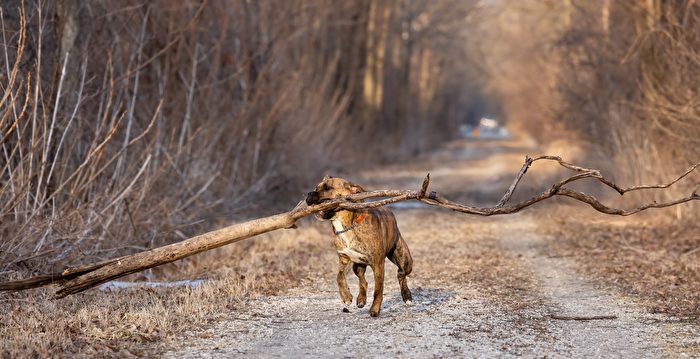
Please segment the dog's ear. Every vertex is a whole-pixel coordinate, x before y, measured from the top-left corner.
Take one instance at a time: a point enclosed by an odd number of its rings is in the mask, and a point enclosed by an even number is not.
[[[329,179],[333,178],[333,177],[327,174],[323,177],[322,181],[323,180],[324,181]]]
[[[345,185],[345,188],[351,191],[352,194],[358,193],[365,192],[365,191],[361,186],[351,182],[347,182]]]

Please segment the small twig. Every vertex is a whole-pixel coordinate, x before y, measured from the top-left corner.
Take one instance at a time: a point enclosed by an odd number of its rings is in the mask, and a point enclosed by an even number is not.
[[[615,315],[609,315],[587,316],[568,316],[564,315],[550,314],[548,317],[555,320],[574,321],[581,321],[604,320],[613,320],[619,317]]]
[[[41,252],[28,257],[25,257],[17,259],[7,264],[9,265],[13,265],[21,262],[25,262],[29,260],[34,259],[50,254],[54,253],[57,249],[49,249]]]
[[[681,256],[687,256],[691,255],[700,251],[700,247],[696,247],[696,248],[689,250],[681,254]],[[698,238],[694,238],[692,239],[696,239]]]
[[[124,201],[125,209],[127,213],[130,224],[131,224],[132,230],[133,230],[135,234],[137,231],[129,205],[128,201],[125,197],[123,200]]]
[[[429,185],[430,179],[430,174],[428,173],[424,179],[422,184],[421,189],[419,196],[419,199],[421,199],[425,197]]]
[[[516,176],[514,180],[511,185],[498,203],[496,207],[502,207],[511,197],[514,191],[521,179],[527,171],[531,165],[533,161],[529,156],[525,156],[525,162]]]
[[[146,158],[140,169],[129,184],[127,185],[115,199],[102,209],[103,214],[110,208],[117,203],[127,195],[148,166],[152,157],[150,153]]]

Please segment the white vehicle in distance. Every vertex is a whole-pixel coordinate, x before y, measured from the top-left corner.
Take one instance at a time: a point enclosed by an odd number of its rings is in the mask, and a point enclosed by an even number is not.
[[[463,137],[470,138],[493,139],[505,139],[510,137],[510,134],[508,130],[500,125],[497,120],[486,117],[482,117],[477,126],[472,126],[464,124],[460,126],[460,132]]]

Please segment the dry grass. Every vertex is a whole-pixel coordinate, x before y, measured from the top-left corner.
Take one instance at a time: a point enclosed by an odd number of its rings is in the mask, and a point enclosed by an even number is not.
[[[700,71],[700,39],[697,35],[700,27],[700,6],[695,2],[651,0],[589,1],[579,0],[552,2],[525,0],[516,2],[494,2],[484,6],[482,46],[488,59],[486,66],[490,68],[489,82],[501,100],[505,115],[513,126],[523,129],[544,144],[564,140],[566,144],[585,145],[585,159],[595,168],[609,166],[615,169],[616,179],[631,182],[659,182],[668,173],[676,173],[699,159],[700,115],[697,104],[698,88],[689,78],[696,78]],[[494,26],[500,26],[499,31],[485,31]],[[690,188],[677,188],[681,194]]]
[[[253,216],[272,206],[282,206],[326,170],[336,170],[422,149],[448,136],[463,117],[472,88],[464,84],[469,72],[464,27],[471,15],[471,1],[445,1],[433,7],[417,2],[367,0],[361,6],[345,1],[287,1],[225,2],[120,0],[86,2],[76,16],[82,33],[91,33],[62,49],[68,32],[56,30],[54,2],[15,3],[1,10],[0,138],[0,276],[4,280],[147,249],[211,229],[223,221]],[[687,80],[698,70],[695,32],[683,30],[700,24],[697,6],[681,18],[680,8],[669,2],[666,16],[647,20],[647,14],[635,12],[632,20],[616,22],[608,43],[601,45],[599,33],[580,35],[597,9],[566,6],[578,22],[569,27],[540,28],[535,32],[510,29],[531,39],[544,39],[547,44],[531,44],[516,36],[499,44],[519,43],[520,56],[496,54],[522,63],[505,71],[492,69],[503,76],[503,86],[513,86],[514,78],[528,83],[494,90],[503,94],[505,112],[560,138],[562,127],[585,139],[606,138],[595,146],[619,151],[623,160],[648,151],[654,160],[691,157],[697,144],[697,88]],[[0,335],[1,356],[121,355],[120,350],[141,353],[147,342],[166,341],[187,326],[204,324],[248,296],[273,293],[304,280],[333,262],[333,254],[316,229],[244,243],[131,277],[140,280],[209,277],[207,284],[193,290],[171,289],[125,290],[117,295],[94,291],[57,302],[46,301],[50,293],[44,290],[2,295]],[[682,256],[681,251],[698,245],[695,237],[661,236],[661,230],[595,228],[572,224],[578,235],[616,235],[607,241],[569,240],[559,250],[572,251],[596,243],[585,259],[608,261],[609,269],[586,268],[660,303],[658,310],[674,313],[685,311],[696,316],[694,253]],[[470,282],[488,294],[523,301],[528,275],[497,248],[483,243],[446,242],[453,252],[463,255],[457,262],[447,262],[438,273],[457,282]],[[531,22],[546,10],[546,27],[561,14],[538,5],[522,20]],[[619,61],[633,39],[641,41],[628,63]],[[614,6],[612,20],[625,17],[630,1]],[[469,272],[454,278],[449,265],[469,266]],[[621,95],[600,96],[601,88]],[[662,153],[671,142],[676,152]],[[650,167],[640,162],[641,172],[648,173]],[[643,148],[636,145],[640,138],[648,139]],[[481,229],[460,227],[459,233]],[[641,121],[623,121],[638,114]],[[639,280],[651,272],[654,280]],[[614,74],[629,76],[623,83]],[[548,51],[559,45],[554,57]]]
[[[468,217],[461,214],[430,210],[413,212],[415,216],[408,220],[399,217],[402,232],[407,239],[414,258],[415,275],[442,288],[456,287],[461,288],[472,288],[476,294],[513,310],[522,309],[539,305],[539,298],[532,295],[536,283],[532,280],[533,276],[520,259],[503,250],[500,245],[498,235],[493,231],[494,223],[501,219]]]
[[[465,67],[444,59],[464,55],[463,33],[458,30],[472,2],[452,0],[430,7],[418,2],[407,7],[403,1],[233,1],[145,1],[141,0],[40,2],[28,0],[3,2],[0,15],[0,139],[0,281],[11,280],[123,255],[170,243],[233,221],[265,214],[275,208],[289,209],[307,187],[328,170],[345,170],[425,148],[450,135],[457,123],[455,109],[468,91],[455,91]],[[260,239],[131,276],[129,280],[166,280],[207,276],[208,283],[196,289],[132,289],[113,294],[94,291],[61,301],[47,302],[51,291],[39,290],[0,296],[0,309],[7,313],[0,324],[1,356],[120,355],[119,350],[138,352],[142,343],[166,339],[190,325],[200,325],[247,296],[272,293],[301,281],[329,262],[316,260],[328,253],[314,230]]]
[[[556,221],[556,224],[543,229],[552,239],[549,244],[559,255],[568,256],[575,260],[583,272],[598,278],[601,282],[618,289],[654,313],[664,313],[684,320],[697,321],[700,316],[700,267],[697,260],[700,255],[700,237],[698,224],[690,222],[662,221],[657,217],[636,218],[632,220],[620,221],[599,218],[595,220],[578,215]]]
[[[93,290],[57,301],[49,300],[52,292],[49,288],[10,294],[4,293],[0,295],[0,311],[10,314],[0,317],[0,357],[48,357],[153,355],[170,346],[171,341],[180,337],[185,330],[204,326],[224,317],[244,304],[246,299],[260,295],[274,295],[286,289],[324,278],[335,271],[337,261],[328,224],[305,220],[298,230],[276,232],[197,256],[150,273],[134,275],[129,280],[170,280],[206,278],[205,284],[195,288],[132,288],[109,292]],[[474,295],[514,310],[526,309],[539,305],[539,300],[531,295],[531,277],[516,258],[507,255],[499,248],[497,239],[482,219],[466,221],[463,216],[427,211],[398,217],[402,230],[409,241],[415,260],[416,271],[412,277],[445,289],[451,286],[472,287]],[[439,226],[439,232],[432,226],[425,226],[426,221]]]
[[[194,233],[209,230],[217,219],[240,220],[272,207],[288,209],[308,185],[328,170],[348,169],[354,164],[378,161],[426,147],[450,135],[456,114],[441,115],[442,108],[454,108],[460,99],[443,95],[460,81],[449,74],[443,60],[464,48],[437,44],[463,36],[456,30],[470,2],[446,2],[438,6],[406,9],[401,2],[364,1],[365,7],[343,1],[316,2],[307,0],[242,2],[238,1],[119,1],[72,2],[78,7],[62,9],[59,2],[12,1],[0,14],[0,133],[0,236],[0,273],[3,279],[130,253],[182,239],[184,232]],[[403,18],[408,14],[421,18],[421,33],[409,44],[402,39]],[[384,66],[388,57],[406,66]],[[396,85],[399,77],[411,82]],[[91,36],[70,36],[77,31]]]
[[[60,300],[50,300],[52,289],[48,288],[9,294],[0,293],[0,311],[7,314],[0,316],[0,357],[25,357],[124,356],[153,354],[185,330],[198,326],[203,326],[235,310],[241,302],[250,297],[273,294],[290,287],[299,285],[310,277],[317,276],[317,272],[334,268],[334,258],[330,243],[315,224],[310,224],[299,230],[280,232],[200,255],[176,265],[167,266],[161,273],[155,275],[155,280],[198,278],[206,278],[205,284],[195,288],[131,288],[108,292],[93,290]]]

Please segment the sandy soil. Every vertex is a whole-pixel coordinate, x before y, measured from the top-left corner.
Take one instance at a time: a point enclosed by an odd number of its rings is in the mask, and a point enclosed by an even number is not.
[[[403,203],[394,208],[401,230],[413,253],[416,264],[408,285],[413,289],[414,303],[407,306],[401,301],[393,265],[387,264],[387,284],[381,318],[370,318],[367,308],[348,307],[345,313],[335,286],[335,262],[327,263],[328,272],[278,295],[250,299],[224,319],[204,328],[186,332],[164,356],[169,358],[190,357],[421,357],[665,357],[696,356],[700,329],[696,324],[675,322],[661,314],[650,314],[619,294],[579,274],[570,258],[552,255],[546,242],[553,239],[539,235],[538,226],[546,225],[534,211],[496,218],[476,218]],[[516,142],[500,143],[451,143],[441,151],[405,164],[365,173],[360,180],[371,188],[418,187],[426,172],[431,172],[433,189],[457,199],[476,204],[493,204],[520,166],[523,156],[538,151]],[[356,295],[358,282],[349,275],[351,289]]]

